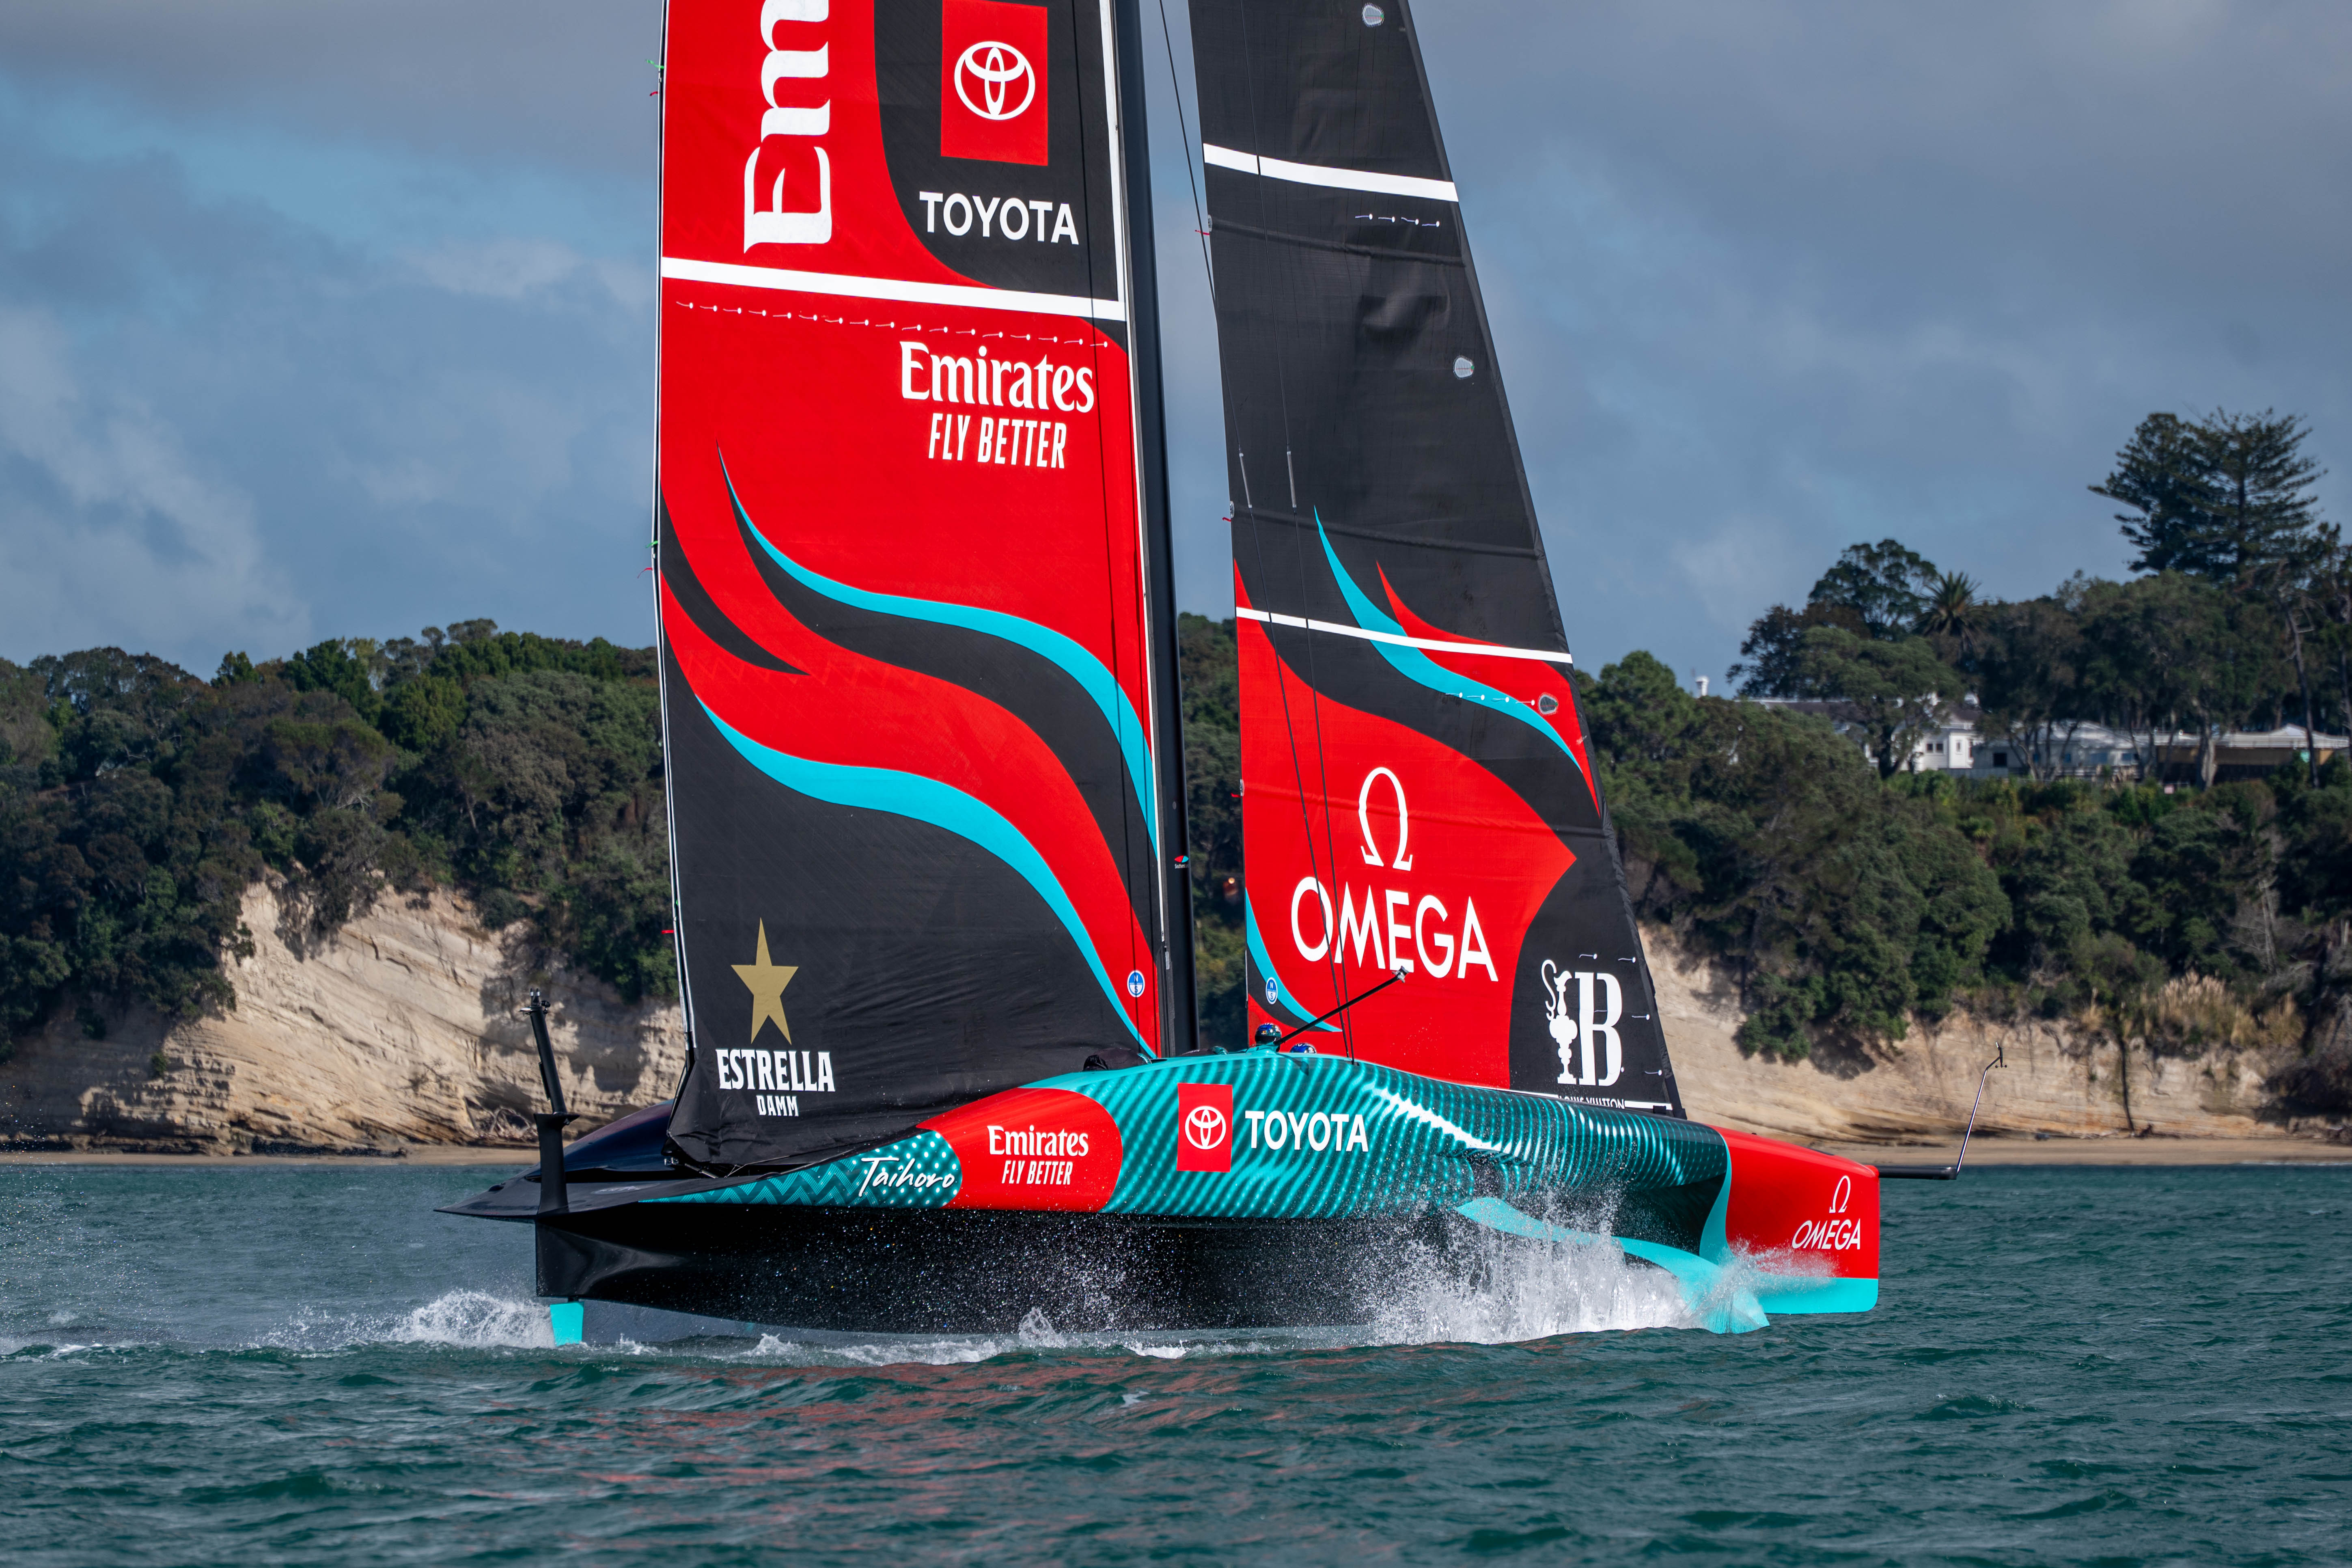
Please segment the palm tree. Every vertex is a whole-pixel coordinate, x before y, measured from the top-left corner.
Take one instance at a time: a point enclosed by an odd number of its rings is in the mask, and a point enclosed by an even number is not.
[[[1962,657],[1972,652],[1973,637],[1984,625],[1985,607],[1977,598],[1979,584],[1966,574],[1953,571],[1938,571],[1929,584],[1926,605],[1915,623],[1915,630],[1922,635],[1956,643]]]

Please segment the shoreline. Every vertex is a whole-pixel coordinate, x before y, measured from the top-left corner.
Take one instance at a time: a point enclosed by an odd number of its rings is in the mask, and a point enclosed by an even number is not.
[[[2189,1167],[2243,1164],[2284,1165],[2352,1164],[2352,1145],[2300,1137],[2251,1138],[2127,1137],[2042,1139],[1980,1136],[1969,1142],[1965,1167]],[[415,1144],[378,1154],[325,1152],[246,1154],[209,1154],[116,1150],[0,1150],[0,1167],[57,1165],[174,1168],[256,1168],[290,1166],[382,1167],[421,1166],[524,1170],[538,1163],[535,1147]],[[1919,1165],[1948,1164],[1959,1152],[1958,1139],[1887,1144],[1790,1139],[1793,1142],[1865,1163]]]
[[[380,1153],[329,1152],[235,1154],[167,1152],[128,1150],[0,1150],[0,1167],[51,1165],[183,1167],[186,1168],[309,1166],[395,1168],[419,1166],[493,1168],[522,1171],[539,1163],[535,1146],[415,1145]]]
[[[2272,1165],[2352,1164],[2352,1144],[2331,1143],[2303,1137],[2249,1138],[2139,1137],[2077,1138],[1979,1137],[1969,1142],[1964,1171],[1980,1167],[2187,1167],[2244,1164]],[[1810,1147],[1863,1163],[1904,1165],[1949,1164],[1959,1153],[1958,1139],[1895,1144],[1864,1144],[1830,1141],[1804,1141]]]

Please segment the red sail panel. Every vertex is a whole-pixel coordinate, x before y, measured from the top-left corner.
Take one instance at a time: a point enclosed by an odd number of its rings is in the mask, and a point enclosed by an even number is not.
[[[783,1163],[849,1145],[1098,1054],[1158,1050],[1165,959],[1154,677],[1114,78],[1102,5],[970,0],[674,0],[664,81],[658,555],[679,938],[696,1055],[671,1134],[689,1159],[723,1165]]]
[[[1412,728],[1318,695],[1275,651],[1265,622],[1244,619],[1239,628],[1245,861],[1259,970],[1249,1012],[1252,1027],[1272,1021],[1288,1029],[1402,971],[1404,981],[1340,1016],[1318,1044],[1412,1072],[1497,1088],[1510,1088],[1509,1016],[1524,933],[1574,858],[1541,816],[1485,768]]]

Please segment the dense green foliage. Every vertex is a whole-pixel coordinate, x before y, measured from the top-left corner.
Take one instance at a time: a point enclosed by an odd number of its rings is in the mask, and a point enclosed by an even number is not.
[[[2352,767],[2332,763],[2314,789],[2292,768],[2276,779],[2179,793],[2091,782],[1970,781],[1901,773],[1885,780],[1825,719],[1751,702],[1693,698],[1654,657],[1639,652],[1579,681],[1580,700],[1639,914],[1736,968],[1749,1012],[1741,1037],[1747,1049],[1789,1058],[1904,1037],[1913,1018],[1937,1019],[1964,1000],[1990,1014],[2065,1017],[2169,1047],[2293,1042],[2352,1000]],[[1187,616],[1182,628],[1199,975],[1203,1023],[1231,1039],[1241,1027],[1244,974],[1238,888],[1241,855],[1233,626]],[[2314,1110],[2345,1106],[2352,1063],[2320,1051],[2280,1088]]]
[[[337,639],[263,665],[232,653],[210,683],[152,658],[106,648],[0,667],[0,1036],[37,1024],[64,994],[142,1000],[171,1015],[235,1005],[224,960],[251,950],[239,917],[243,889],[272,870],[281,878],[281,934],[294,944],[316,942],[387,894],[452,884],[470,893],[487,928],[526,922],[545,950],[565,952],[631,997],[673,994],[656,690],[649,652],[507,633],[478,621],[387,644]],[[97,1009],[84,1008],[83,1027],[104,1027]]]
[[[2121,584],[2075,576],[2048,595],[2014,603],[1983,602],[1965,574],[1943,572],[1893,539],[1851,546],[1814,584],[1803,607],[1774,605],[1752,625],[1730,675],[1743,695],[1831,701],[1864,731],[1885,773],[1903,766],[1912,746],[1969,692],[1981,702],[1982,729],[2030,760],[2037,778],[2062,772],[2066,735],[2090,721],[2147,739],[2184,732],[2200,741],[2197,782],[2210,787],[2219,777],[2214,735],[2233,729],[2294,724],[2339,734],[2352,722],[2352,556],[2338,528],[2320,518],[2313,487],[2324,470],[2302,450],[2310,431],[2299,417],[2217,412],[2199,421],[2151,414],[2116,457],[2115,471],[2093,489],[2132,509],[2117,517],[2146,575]]]
[[[1957,1005],[2071,1018],[2158,1046],[2302,1042],[2304,1057],[2276,1085],[2291,1104],[2352,1107],[2352,767],[2304,764],[2263,781],[2217,784],[2209,746],[2197,791],[2054,776],[2061,733],[2095,718],[2142,737],[2295,718],[2341,729],[2352,716],[2352,555],[2314,510],[2299,420],[2217,414],[2199,422],[2151,416],[2099,489],[2132,508],[2124,523],[2148,574],[2120,584],[2074,578],[2043,597],[2000,604],[1892,539],[1850,547],[1816,583],[1804,607],[1772,606],[1742,645],[1744,692],[1827,699],[1866,742],[1868,754],[1822,718],[1753,702],[1693,698],[1647,653],[1576,679],[1639,912],[1736,967],[1749,1011],[1742,1043],[1780,1057],[1890,1038]],[[225,962],[251,948],[239,919],[245,888],[275,874],[286,941],[312,942],[386,896],[451,885],[468,893],[486,928],[525,927],[527,953],[566,956],[633,998],[675,994],[652,653],[462,624],[390,643],[334,639],[276,661],[230,654],[208,683],[152,658],[101,649],[0,668],[0,1039],[39,1022],[66,996],[137,998],[174,1015],[235,1004]],[[1180,628],[1197,973],[1203,1029],[1230,1044],[1246,1016],[1238,701],[1234,626],[1184,615]],[[2034,760],[2035,779],[1980,782],[1899,771],[1913,744],[1965,690],[1981,698],[1985,728]]]
[[[1650,655],[1637,654],[1581,683],[1588,721],[1640,912],[1740,965],[1752,1013],[1742,1036],[1748,1047],[1795,1057],[1829,1039],[1902,1037],[1906,1012],[1933,1019],[1965,995],[1985,1010],[2075,1017],[2179,1047],[2302,1037],[2300,1019],[2335,1016],[2352,994],[2352,766],[2332,762],[2314,789],[2293,766],[2273,779],[2168,795],[2158,787],[1899,775],[1883,784],[1824,720],[1759,705],[1690,697]],[[2300,1088],[2314,1105],[2342,1105],[2352,1063],[2317,1062]],[[2184,1010],[2168,981],[2213,981],[2219,993],[2199,1010]]]
[[[1179,647],[1183,690],[1188,826],[1195,927],[1196,990],[1202,1028],[1213,1041],[1230,1047],[1240,1041],[1246,1026],[1246,970],[1242,889],[1243,855],[1237,650],[1234,622],[1213,622],[1194,614],[1180,616]]]

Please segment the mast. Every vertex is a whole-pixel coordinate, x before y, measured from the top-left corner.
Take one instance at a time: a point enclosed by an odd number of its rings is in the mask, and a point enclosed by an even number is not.
[[[1114,0],[1118,95],[1128,242],[1127,256],[1140,488],[1148,555],[1148,580],[1157,752],[1162,762],[1156,777],[1162,847],[1160,894],[1168,982],[1162,993],[1163,1037],[1171,1054],[1195,1050],[1198,1034],[1193,954],[1194,941],[1186,805],[1188,797],[1174,587],[1162,363],[1149,151],[1139,0]]]

